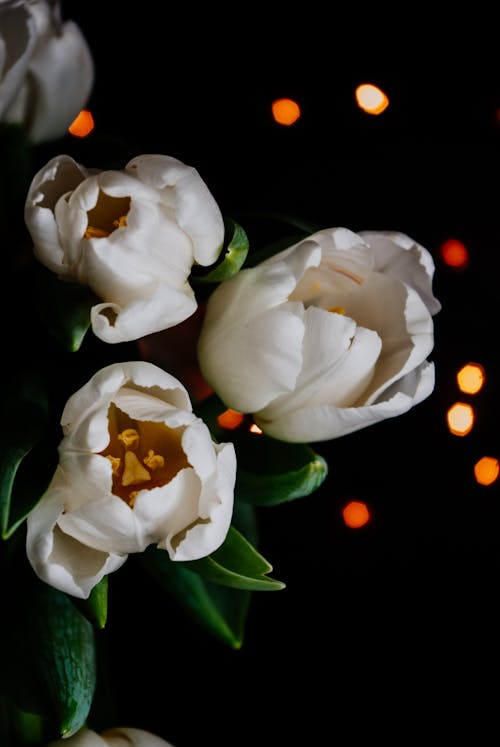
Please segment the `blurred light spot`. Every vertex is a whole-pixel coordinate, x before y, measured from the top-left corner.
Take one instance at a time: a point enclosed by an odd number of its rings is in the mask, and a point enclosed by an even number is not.
[[[440,250],[441,256],[443,260],[448,266],[461,269],[466,267],[469,262],[469,253],[467,247],[459,240],[451,238],[442,243]]]
[[[227,409],[217,417],[218,424],[222,427],[226,429],[232,430],[238,428],[244,420],[244,415],[240,412],[236,411],[232,409]]]
[[[262,434],[262,429],[254,423],[250,426],[249,430],[250,432],[258,434]]]
[[[345,505],[342,511],[343,518],[346,525],[351,528],[358,528],[366,524],[371,518],[369,510],[366,504],[360,501],[352,501]]]
[[[94,120],[90,110],[82,110],[77,116],[71,124],[68,129],[71,134],[78,137],[86,137],[94,128]]]
[[[480,364],[474,363],[468,363],[459,370],[456,377],[459,389],[463,392],[469,394],[475,394],[480,391],[484,384],[485,380],[485,374],[484,369]]]
[[[482,485],[489,485],[496,481],[500,472],[500,464],[497,458],[485,456],[480,459],[474,466],[474,474],[477,482]]]
[[[465,436],[471,431],[475,418],[474,408],[470,404],[458,402],[449,408],[447,415],[448,428],[452,434],[460,436]]]
[[[287,98],[282,98],[275,100],[272,104],[272,113],[274,118],[277,123],[287,126],[294,124],[301,116],[301,111],[299,105],[294,100]]]
[[[389,106],[389,100],[386,94],[379,88],[372,84],[361,84],[356,88],[355,97],[358,105],[361,109],[370,114],[377,115],[383,112]]]

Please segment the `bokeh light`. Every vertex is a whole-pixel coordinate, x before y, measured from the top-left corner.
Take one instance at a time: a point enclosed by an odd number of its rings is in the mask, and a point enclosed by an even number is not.
[[[481,390],[485,382],[485,372],[483,366],[477,363],[470,362],[462,367],[457,374],[457,383],[460,390],[465,393],[470,394],[476,394]]]
[[[367,83],[358,86],[355,91],[355,97],[359,108],[368,113],[374,115],[379,115],[389,106],[389,99],[385,93],[377,86]]]
[[[464,269],[469,263],[469,253],[467,247],[461,241],[451,238],[442,243],[440,247],[440,255],[445,264],[456,269]]]
[[[370,512],[365,502],[354,500],[348,503],[343,507],[342,512],[344,523],[350,528],[359,528],[367,524],[371,517]]]
[[[301,109],[297,102],[289,98],[280,98],[272,102],[272,112],[274,120],[278,123],[287,126],[294,124],[301,117]]]
[[[447,414],[447,422],[449,430],[453,435],[464,436],[468,434],[472,429],[475,418],[474,408],[469,403],[457,402],[448,409]]]
[[[500,472],[500,464],[497,458],[489,456],[484,456],[475,463],[474,468],[474,473],[476,481],[480,484],[486,486],[490,485],[497,480]]]
[[[94,129],[95,125],[93,117],[89,110],[82,110],[72,122],[68,129],[69,133],[77,137],[86,137]]]
[[[262,434],[263,432],[261,428],[254,423],[253,422],[249,429],[250,432],[253,433],[258,434]]]
[[[242,413],[232,409],[227,409],[217,417],[218,424],[223,428],[230,430],[234,430],[240,426],[244,419],[244,415]]]

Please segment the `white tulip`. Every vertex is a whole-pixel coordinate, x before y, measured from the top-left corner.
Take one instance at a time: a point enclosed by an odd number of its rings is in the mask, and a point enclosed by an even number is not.
[[[238,275],[220,284],[210,297],[198,344],[199,365],[206,380],[228,407],[253,415],[255,422],[270,436],[289,442],[311,442],[332,439],[405,412],[428,396],[434,389],[434,365],[426,359],[434,345],[433,316],[441,307],[431,292],[434,264],[429,252],[404,234],[387,232],[364,232],[357,234],[342,227],[320,231],[254,267],[241,270]]]
[[[36,174],[28,191],[25,208],[25,220],[33,241],[35,256],[62,279],[87,285],[100,300],[92,308],[91,321],[94,334],[106,342],[115,343],[132,340],[169,328],[191,316],[197,308],[196,297],[187,279],[194,264],[209,265],[216,261],[222,248],[224,233],[223,217],[212,195],[196,170],[172,157],[152,154],[139,156],[131,160],[123,170],[90,171],[65,155],[54,157]]]
[[[70,738],[63,738],[51,741],[46,747],[173,747],[170,743],[147,731],[141,729],[129,728],[115,728],[104,731],[99,734],[91,729],[84,728]]]
[[[80,29],[72,20],[61,20],[60,3],[47,0],[35,0],[31,2],[1,2],[0,7],[0,121],[21,124],[32,142],[37,143],[56,139],[65,135],[69,126],[79,112],[87,103],[94,81],[94,66],[90,49]]]
[[[232,517],[236,463],[234,446],[230,443],[215,443],[206,424],[193,413],[188,393],[178,380],[151,363],[139,361],[112,364],[102,369],[68,399],[61,418],[64,437],[59,446],[59,462],[50,485],[27,519],[27,556],[37,575],[49,584],[76,597],[87,598],[91,590],[103,577],[121,566],[129,554],[143,552],[151,543],[165,550],[173,561],[194,560],[209,555],[224,542]]]

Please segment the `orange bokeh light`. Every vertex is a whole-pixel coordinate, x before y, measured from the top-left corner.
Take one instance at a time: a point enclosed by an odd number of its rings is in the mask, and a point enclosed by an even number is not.
[[[475,394],[479,392],[483,386],[485,381],[485,375],[484,368],[479,364],[471,362],[463,366],[457,373],[457,383],[460,390],[465,393],[470,394]]]
[[[461,269],[465,268],[469,262],[469,253],[467,247],[459,240],[451,238],[443,242],[440,247],[440,253],[443,260],[450,267]]]
[[[262,434],[263,432],[261,428],[254,423],[250,426],[249,431],[252,433],[258,434]]]
[[[389,106],[389,99],[385,93],[377,86],[367,83],[358,86],[355,91],[355,96],[358,106],[364,111],[370,114],[375,115],[381,114]]]
[[[500,473],[500,464],[498,459],[493,457],[484,456],[474,465],[474,473],[476,480],[479,484],[487,486],[496,481]]]
[[[301,110],[297,102],[288,98],[281,98],[276,100],[272,104],[272,113],[274,118],[277,123],[287,126],[294,124],[301,116]]]
[[[367,524],[371,517],[370,512],[365,502],[352,500],[342,508],[342,514],[344,522],[349,528],[359,528]]]
[[[453,435],[464,436],[468,434],[472,429],[475,418],[474,408],[469,403],[457,402],[448,409],[447,414],[447,422],[449,430]]]
[[[79,137],[85,137],[93,130],[95,125],[93,117],[89,110],[82,110],[73,121],[67,130],[73,135]]]
[[[234,430],[240,426],[244,419],[244,415],[240,412],[236,411],[232,409],[227,409],[217,417],[217,421],[220,426],[226,429],[230,430]]]

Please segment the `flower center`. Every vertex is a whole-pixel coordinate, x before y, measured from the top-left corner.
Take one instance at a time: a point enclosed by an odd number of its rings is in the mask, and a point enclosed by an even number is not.
[[[183,427],[175,429],[169,428],[162,423],[134,420],[112,403],[108,413],[110,440],[108,446],[100,454],[108,459],[112,466],[112,492],[133,507],[137,494],[142,490],[155,488],[166,484],[183,468],[189,465],[181,444]]]
[[[109,236],[116,229],[127,225],[126,217],[130,208],[131,197],[113,197],[100,190],[98,198],[95,206],[89,211],[87,211],[88,223],[83,238],[101,238]]]

